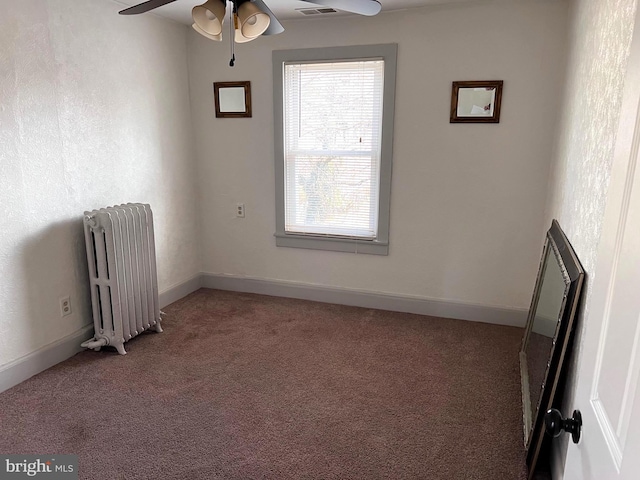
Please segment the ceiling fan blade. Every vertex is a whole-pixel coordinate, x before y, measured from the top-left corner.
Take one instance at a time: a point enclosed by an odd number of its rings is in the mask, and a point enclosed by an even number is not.
[[[257,7],[265,13],[268,14],[271,20],[269,26],[261,35],[273,35],[281,33],[284,31],[284,28],[273,13],[262,0],[251,0]]]
[[[140,4],[130,7],[119,12],[119,14],[124,15],[132,15],[144,13],[167,4],[172,3],[177,0],[149,0]]]
[[[372,16],[378,14],[381,9],[381,5],[378,1],[374,0],[301,0],[305,2],[333,8],[335,9],[367,16]]]

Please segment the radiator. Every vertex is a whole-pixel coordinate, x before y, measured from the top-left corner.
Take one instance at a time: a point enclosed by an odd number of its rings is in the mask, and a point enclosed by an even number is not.
[[[110,345],[115,347],[120,354],[125,355],[124,343],[147,329],[153,328],[158,332],[162,332],[159,304],[152,210],[148,204],[129,203],[84,213],[84,226],[90,281],[95,336],[92,340],[82,343],[83,347],[99,350],[103,346]]]

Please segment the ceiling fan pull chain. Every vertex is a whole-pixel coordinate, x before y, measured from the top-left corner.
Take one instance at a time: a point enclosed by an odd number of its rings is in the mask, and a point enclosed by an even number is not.
[[[235,51],[234,53],[235,45],[235,31],[236,15],[235,11],[236,9],[235,2],[233,2],[233,7],[230,13],[230,38],[231,54],[231,58],[229,64],[230,67],[233,67],[235,63]]]

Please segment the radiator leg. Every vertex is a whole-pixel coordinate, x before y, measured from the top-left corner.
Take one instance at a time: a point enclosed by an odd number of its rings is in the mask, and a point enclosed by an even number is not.
[[[155,331],[162,334],[163,330],[161,326],[161,322],[166,314],[164,311],[160,310],[159,314],[160,314],[156,321],[155,326]]]
[[[125,355],[126,353],[123,343],[118,343],[113,345],[117,350],[120,355]]]

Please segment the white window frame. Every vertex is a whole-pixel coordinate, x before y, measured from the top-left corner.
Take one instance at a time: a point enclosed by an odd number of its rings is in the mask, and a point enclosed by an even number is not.
[[[391,188],[394,116],[397,52],[397,44],[367,45],[273,51],[274,109],[276,196],[276,246],[383,255],[388,255],[389,243],[390,196]],[[284,115],[283,111],[284,89],[284,65],[288,62],[319,62],[369,59],[384,59],[384,75],[379,194],[378,217],[378,230],[376,238],[371,240],[338,237],[285,233],[285,220]]]

